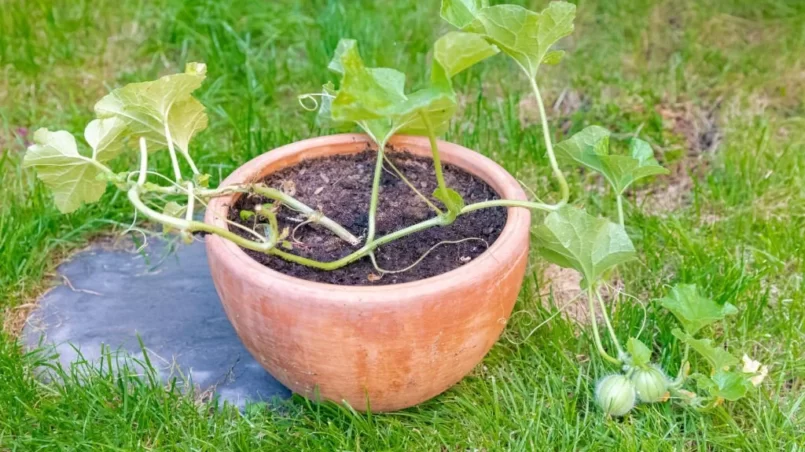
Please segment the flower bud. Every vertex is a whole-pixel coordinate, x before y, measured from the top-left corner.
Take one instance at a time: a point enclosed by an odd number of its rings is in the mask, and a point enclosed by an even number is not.
[[[635,389],[633,384],[626,376],[620,375],[610,375],[600,380],[597,386],[596,393],[596,400],[599,406],[610,416],[622,416],[629,412],[635,405]]]
[[[631,375],[631,380],[634,385],[638,398],[641,402],[648,403],[658,402],[663,400],[668,390],[668,380],[661,370],[655,367],[648,367],[635,369]]]

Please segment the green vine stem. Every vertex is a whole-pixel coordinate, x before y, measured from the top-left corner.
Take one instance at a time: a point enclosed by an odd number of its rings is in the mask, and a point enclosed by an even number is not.
[[[167,146],[168,148],[176,182],[181,182],[182,180],[181,170],[180,170],[178,161],[168,123],[168,121],[164,121],[165,123],[164,129]]]
[[[161,224],[170,226],[176,229],[190,233],[199,231],[214,234],[231,241],[242,247],[256,251],[263,252],[269,252],[276,244],[276,238],[272,237],[262,243],[244,238],[234,233],[227,229],[197,221],[189,221],[164,214],[155,211],[146,205],[140,198],[140,186],[136,185],[128,190],[127,195],[129,200],[136,209],[148,218]]]
[[[437,139],[429,117],[423,112],[421,110],[419,114],[426,128],[431,149],[434,166],[438,187],[443,196],[447,197],[447,187],[444,179],[442,166],[439,152]]]
[[[625,228],[624,216],[622,195],[618,194],[616,198],[617,202],[618,217],[621,227]]]
[[[594,303],[595,289],[591,283],[588,287],[588,294],[587,292],[589,314],[591,317],[591,322],[594,338],[595,345],[600,355],[608,361],[616,365],[621,365],[622,363],[620,360],[608,354],[603,347],[598,328],[596,316],[596,312]],[[604,314],[604,315],[606,319],[606,314]],[[609,324],[608,320],[606,324]]]
[[[385,139],[381,142],[377,142],[378,146],[377,153],[378,153],[373,176],[372,187],[368,217],[368,228],[366,238],[366,242],[369,243],[373,241],[376,231],[376,216],[379,199],[379,189],[383,168],[385,144],[386,144]]]
[[[690,349],[690,345],[686,343],[684,348],[683,355],[678,373],[676,378],[672,381],[672,386],[677,387],[681,387],[685,380],[690,369],[690,364],[688,360],[689,353]]]
[[[611,339],[616,348],[618,352],[619,357],[625,356],[624,350],[622,348],[618,340],[611,323],[608,315],[606,307],[598,289],[595,289],[595,294],[598,300],[607,329]]]
[[[563,174],[558,165],[553,148],[547,117],[543,102],[535,78],[531,77],[526,70],[534,95],[536,99],[540,116],[545,144],[551,167],[555,177],[560,185],[561,199],[557,206],[565,205],[569,199],[569,186]]]

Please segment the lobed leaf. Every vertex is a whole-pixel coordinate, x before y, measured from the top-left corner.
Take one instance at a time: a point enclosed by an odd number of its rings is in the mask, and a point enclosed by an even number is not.
[[[63,213],[73,212],[85,203],[93,203],[99,200],[106,190],[107,182],[98,178],[104,171],[97,161],[79,154],[75,138],[69,132],[63,131],[51,132],[47,129],[38,129],[33,136],[34,144],[28,148],[23,160],[23,168],[31,167],[35,169],[38,178],[44,182],[52,191],[57,208]]]
[[[751,387],[751,383],[746,376],[736,372],[718,371],[713,376],[709,377],[700,374],[697,377],[697,386],[701,389],[707,390],[710,395],[730,401],[735,401],[743,398]]]
[[[564,2],[552,2],[540,14],[515,5],[500,5],[474,10],[475,19],[461,28],[465,31],[477,33],[483,35],[516,61],[532,79],[536,76],[539,66],[552,46],[562,38],[573,32],[576,6],[570,3]],[[459,15],[455,22],[461,23],[467,16]]]
[[[440,14],[443,19],[454,26],[460,29],[472,22],[475,18],[477,13],[483,8],[488,6],[488,0],[442,0]]]
[[[635,250],[631,241],[622,227],[603,218],[594,217],[581,210],[571,206],[566,206],[546,216],[545,223],[537,228],[536,233],[542,254],[547,260],[563,267],[573,268],[582,273],[587,284],[592,284],[606,271],[621,263],[634,259]]]
[[[610,154],[609,145],[610,132],[600,126],[590,126],[575,134],[570,138],[556,145],[556,155],[559,160],[576,163],[600,173],[605,177],[618,195],[622,194],[631,184],[640,179],[655,175],[668,174],[668,170],[659,165],[654,157],[652,148],[647,142],[634,138],[630,144],[630,155],[616,155]]]
[[[728,315],[733,315],[738,312],[737,308],[729,303],[721,305],[702,295],[696,285],[690,284],[677,284],[670,291],[669,295],[659,300],[661,305],[672,313],[678,320],[688,334],[693,335],[705,327],[715,322],[723,319]]]
[[[678,329],[674,329],[672,334],[705,358],[711,365],[715,372],[726,371],[739,362],[738,359],[722,348],[713,346],[711,339],[697,339],[689,334],[685,333]]]
[[[194,135],[207,127],[208,121],[203,105],[190,94],[200,87],[205,77],[206,67],[203,63],[189,63],[184,73],[169,75],[154,81],[129,84],[113,91],[95,104],[95,112],[100,120],[116,119],[124,125],[125,129],[121,136],[145,137],[149,144],[149,149],[153,151],[167,146],[166,127],[174,143],[183,154],[188,155],[189,142]]]

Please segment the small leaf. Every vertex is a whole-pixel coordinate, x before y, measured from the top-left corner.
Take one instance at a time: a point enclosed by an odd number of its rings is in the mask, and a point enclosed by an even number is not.
[[[703,328],[715,322],[723,319],[728,315],[733,315],[738,312],[737,308],[729,303],[720,305],[702,295],[696,285],[686,284],[678,284],[671,289],[670,295],[660,300],[660,304],[671,312],[680,322],[687,333],[693,335]]]
[[[626,347],[628,352],[631,357],[633,365],[639,367],[647,367],[651,362],[651,357],[652,353],[650,349],[639,340],[635,338],[630,338],[627,342]]]
[[[571,206],[566,206],[546,216],[543,226],[539,226],[536,231],[542,254],[547,260],[563,267],[573,268],[581,272],[588,284],[594,283],[605,271],[619,264],[634,259],[635,251],[631,241],[622,227],[605,219],[592,216],[581,210]]]
[[[193,180],[194,184],[198,187],[202,187],[205,188],[209,187],[209,183],[211,176],[212,175],[204,173],[202,174],[198,174],[194,175]]]
[[[442,0],[440,12],[440,17],[457,28],[463,28],[475,19],[477,12],[483,8],[488,6],[488,0]]]
[[[477,10],[473,21],[461,29],[467,31],[482,34],[515,60],[531,78],[535,77],[539,67],[552,45],[572,32],[576,6],[570,3],[553,1],[540,14],[515,5],[498,5]],[[458,19],[465,19],[464,15]]]
[[[721,398],[730,401],[735,401],[743,398],[751,387],[751,384],[744,375],[736,372],[718,371],[712,377],[708,377],[701,374],[697,375],[697,386],[701,389],[705,390],[712,396]]]
[[[53,193],[56,206],[63,213],[70,213],[77,209],[84,203],[93,203],[99,200],[106,190],[107,182],[98,177],[104,172],[101,165],[94,160],[79,154],[75,138],[69,132],[63,131],[51,132],[47,129],[38,129],[32,137],[35,144],[29,147],[24,157],[23,168],[33,167],[37,173],[37,177],[47,185]]]
[[[144,137],[148,142],[151,151],[167,147],[166,126],[170,132],[173,143],[178,147],[179,151],[187,155],[189,142],[194,135],[207,127],[208,119],[204,111],[204,107],[199,101],[192,97],[191,93],[200,87],[205,77],[206,67],[203,63],[188,63],[184,73],[169,75],[154,81],[129,84],[113,91],[95,104],[95,112],[101,120],[116,118],[125,125],[125,136]]]
[[[713,347],[711,339],[697,339],[689,334],[685,333],[678,329],[674,329],[672,332],[673,335],[688,345],[707,360],[711,365],[715,373],[716,372],[729,370],[733,365],[737,364],[739,360],[721,347]]]
[[[241,210],[239,214],[241,220],[246,221],[255,216],[255,212],[248,210]]]
[[[565,54],[565,51],[550,51],[543,57],[542,64],[552,65],[556,65],[560,63]]]
[[[454,219],[465,205],[465,202],[460,194],[451,188],[446,188],[443,191],[441,188],[437,188],[433,193],[433,197],[442,202],[447,209],[451,220]]]
[[[633,139],[630,144],[630,155],[614,155],[609,152],[609,140],[610,132],[600,126],[590,126],[577,133],[570,138],[556,145],[556,152],[558,160],[577,163],[600,173],[606,178],[617,194],[622,194],[631,184],[640,179],[653,175],[668,174],[668,170],[660,166],[654,157],[650,145],[643,140]]]

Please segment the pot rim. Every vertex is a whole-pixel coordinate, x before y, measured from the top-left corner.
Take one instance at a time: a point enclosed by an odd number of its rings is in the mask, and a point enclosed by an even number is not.
[[[234,243],[214,235],[209,235],[205,238],[208,248],[220,246],[225,253],[215,253],[217,257],[233,259],[247,279],[256,278],[264,284],[267,279],[296,286],[301,290],[308,290],[362,296],[356,302],[371,299],[376,303],[383,301],[383,297],[370,297],[390,290],[411,292],[432,293],[434,287],[460,286],[470,284],[494,262],[501,262],[495,256],[496,251],[517,246],[518,232],[521,228],[530,228],[531,212],[524,208],[508,207],[506,222],[500,234],[490,247],[470,262],[447,272],[420,280],[397,284],[389,284],[370,286],[341,285],[311,281],[287,275],[257,262]],[[513,200],[528,200],[517,180],[498,164],[482,154],[454,143],[439,140],[440,154],[444,163],[452,164],[478,177],[491,186],[501,198]],[[371,145],[376,145],[365,134],[347,133],[317,137],[290,143],[266,152],[254,158],[237,168],[221,183],[220,187],[248,181],[274,161],[289,157],[313,148],[361,141]],[[221,227],[229,228],[225,221],[229,206],[239,193],[226,196],[216,197],[209,203],[205,216],[205,222]],[[428,137],[401,135],[394,135],[388,144],[400,148],[413,147],[430,149]],[[338,302],[345,302],[347,298],[335,296]],[[478,168],[483,168],[483,174],[479,174]]]

